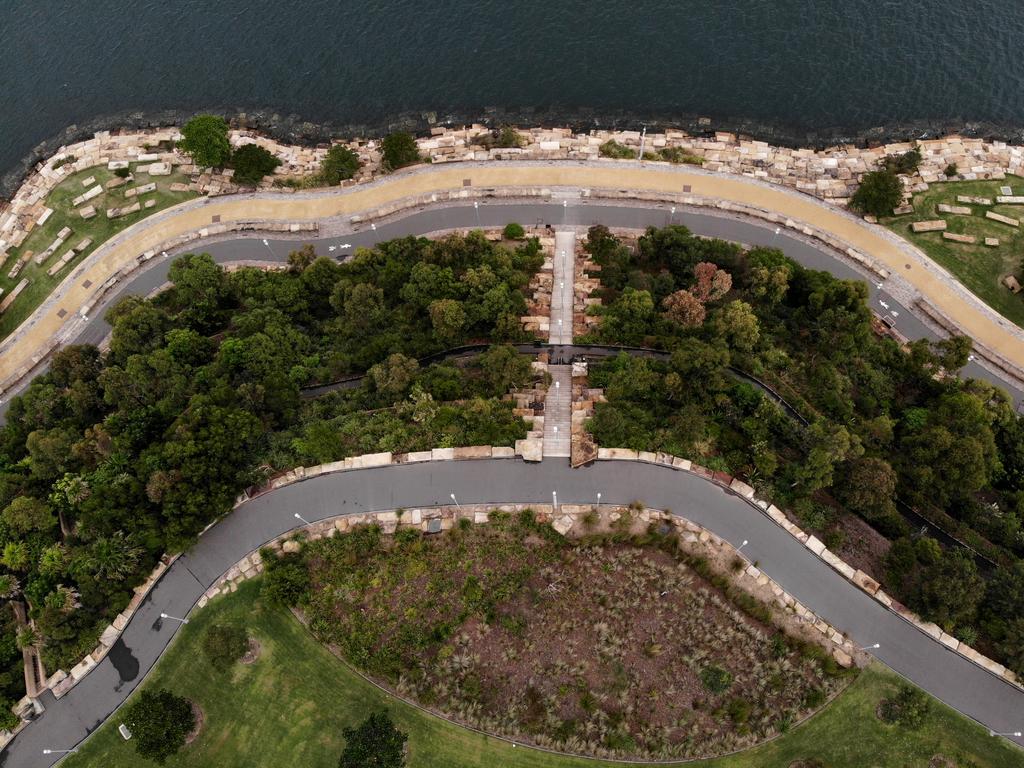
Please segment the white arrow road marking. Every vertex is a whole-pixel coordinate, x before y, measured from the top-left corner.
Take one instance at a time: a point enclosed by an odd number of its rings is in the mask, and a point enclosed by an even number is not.
[[[889,305],[885,302],[881,300],[879,300],[879,302],[882,307],[887,310],[889,309]]]

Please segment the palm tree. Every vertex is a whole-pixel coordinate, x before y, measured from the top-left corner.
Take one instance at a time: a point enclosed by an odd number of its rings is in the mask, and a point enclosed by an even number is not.
[[[143,552],[142,548],[135,545],[134,540],[122,531],[117,531],[109,536],[97,538],[90,547],[84,559],[85,568],[97,579],[106,579],[121,581],[134,573]]]
[[[0,599],[13,599],[20,591],[20,584],[17,578],[12,574],[0,574]]]

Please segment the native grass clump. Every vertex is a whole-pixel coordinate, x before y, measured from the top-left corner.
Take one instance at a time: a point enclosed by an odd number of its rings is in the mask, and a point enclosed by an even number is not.
[[[406,697],[465,724],[520,741],[562,751],[602,757],[657,759],[695,758],[740,749],[785,730],[827,699],[841,684],[834,665],[826,664],[825,653],[792,639],[738,606],[724,577],[711,576],[705,561],[683,559],[671,539],[632,539],[624,533],[572,544],[526,514],[492,513],[490,525],[461,524],[437,537],[406,529],[387,537],[376,527],[359,527],[349,534],[308,543],[301,554],[308,570],[308,591],[291,597],[303,606],[316,637],[336,647],[345,659]],[[756,614],[770,621],[769,610]]]

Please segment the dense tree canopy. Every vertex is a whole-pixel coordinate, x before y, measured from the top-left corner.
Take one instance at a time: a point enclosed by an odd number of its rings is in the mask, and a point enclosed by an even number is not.
[[[201,167],[222,167],[226,165],[231,155],[231,149],[228,137],[228,125],[223,118],[213,115],[198,115],[190,120],[183,126],[180,147],[191,156],[195,163]]]
[[[162,553],[185,548],[206,525],[229,510],[243,489],[292,466],[337,460],[353,454],[475,444],[508,445],[525,435],[526,425],[500,397],[533,378],[528,359],[500,346],[475,361],[420,366],[416,359],[468,341],[517,341],[524,337],[518,319],[526,307],[523,290],[542,261],[537,240],[523,240],[510,250],[477,234],[440,239],[408,238],[383,243],[340,264],[303,247],[292,254],[287,272],[247,268],[227,273],[206,254],[183,255],[170,267],[171,288],[151,299],[124,298],[107,315],[113,327],[108,352],[85,346],[66,347],[55,355],[49,370],[12,402],[0,437],[0,609],[11,599],[24,599],[42,637],[42,654],[47,670],[68,669],[94,648],[100,632],[123,608]],[[368,372],[362,383],[312,401],[300,397],[302,387]],[[14,628],[0,623],[0,677],[3,671],[3,642],[13,641]],[[0,687],[0,697],[20,699],[19,678],[11,678],[10,689]]]

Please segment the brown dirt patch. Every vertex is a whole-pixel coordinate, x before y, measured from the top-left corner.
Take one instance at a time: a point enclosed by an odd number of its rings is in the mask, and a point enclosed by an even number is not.
[[[929,768],[957,768],[956,762],[950,758],[940,754],[936,754],[929,760]]]
[[[185,746],[189,746],[197,739],[201,732],[204,724],[205,718],[202,708],[195,702],[191,700],[189,702],[191,707],[195,723],[195,725],[191,732],[185,737]]]
[[[843,533],[844,541],[837,554],[851,566],[871,575],[878,581],[884,573],[884,559],[892,543],[862,519],[852,514],[844,513],[837,518],[836,525]]]
[[[246,665],[251,665],[257,661],[261,652],[261,646],[259,642],[256,638],[250,637],[248,639],[248,649],[245,654],[241,657],[240,662]]]

